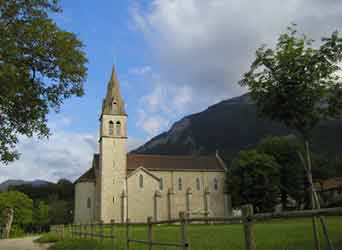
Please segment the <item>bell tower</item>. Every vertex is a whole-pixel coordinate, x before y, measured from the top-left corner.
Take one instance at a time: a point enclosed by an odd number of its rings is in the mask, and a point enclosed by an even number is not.
[[[102,111],[100,119],[100,137],[99,141],[100,159],[100,203],[99,210],[100,220],[106,223],[113,219],[116,221],[121,221],[124,216],[126,204],[124,199],[121,199],[123,193],[126,193],[126,178],[127,174],[126,159],[126,151],[127,131],[126,127],[127,115],[125,111],[125,106],[120,93],[119,83],[114,66],[113,67],[111,77],[108,84],[106,97],[104,98],[102,106]]]

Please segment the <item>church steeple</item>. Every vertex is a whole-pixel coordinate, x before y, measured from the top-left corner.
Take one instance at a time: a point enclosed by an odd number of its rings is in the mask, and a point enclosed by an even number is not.
[[[126,115],[124,102],[122,99],[120,92],[120,88],[118,79],[116,73],[114,64],[113,67],[110,80],[109,81],[107,88],[107,93],[105,99],[103,100],[102,113],[102,114],[111,115]]]

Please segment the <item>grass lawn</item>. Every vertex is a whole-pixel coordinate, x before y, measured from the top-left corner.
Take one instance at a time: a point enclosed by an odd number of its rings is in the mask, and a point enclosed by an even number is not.
[[[270,223],[264,223],[256,224],[256,240],[257,250],[313,250],[313,241],[311,220],[307,219],[301,219],[299,220],[277,220]],[[191,250],[244,250],[244,238],[242,225],[190,225],[188,228],[188,237]],[[112,241],[106,241],[102,244],[94,240],[78,240],[67,239],[58,242],[49,248],[51,250],[106,250],[112,249]],[[342,250],[342,217],[327,217],[329,232],[332,240],[334,244],[335,250]],[[180,233],[178,226],[154,226],[154,239],[160,241],[176,242],[179,239]],[[117,238],[115,242],[115,249],[120,250],[125,249],[125,231],[124,227],[116,227],[116,232]],[[132,236],[136,239],[147,239],[146,227],[142,226],[135,226],[132,230]],[[131,250],[142,250],[148,249],[146,245],[137,244],[131,243]],[[174,247],[161,247],[155,246],[154,250],[178,249]],[[325,249],[323,239],[322,241],[322,249]],[[320,235],[322,239],[322,231]]]

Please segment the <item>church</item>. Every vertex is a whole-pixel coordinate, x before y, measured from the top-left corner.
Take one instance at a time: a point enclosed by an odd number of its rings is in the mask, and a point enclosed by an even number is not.
[[[180,212],[186,212],[189,217],[203,217],[228,216],[231,212],[231,204],[229,195],[225,193],[225,174],[226,166],[218,154],[211,156],[187,156],[140,154],[127,153],[126,147],[127,135],[127,115],[124,102],[120,93],[119,83],[114,67],[107,88],[107,92],[103,102],[100,118],[99,153],[94,154],[91,166],[86,172],[75,181],[75,200],[74,223],[82,223],[99,222],[108,223],[113,220],[117,222],[125,222],[128,218],[133,222],[146,222],[147,217],[152,216],[154,220],[165,220],[177,218]]]

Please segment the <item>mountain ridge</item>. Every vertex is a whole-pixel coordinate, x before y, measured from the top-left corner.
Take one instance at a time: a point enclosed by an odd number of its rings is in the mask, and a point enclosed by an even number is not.
[[[33,187],[37,187],[49,184],[50,182],[44,180],[36,179],[38,180],[28,181],[17,179],[9,179],[1,183],[0,184],[0,191],[7,191],[9,187],[15,186],[19,186],[25,184],[29,184]]]
[[[175,122],[170,129],[154,137],[144,144],[131,152],[133,153],[148,154],[183,155],[201,155],[214,154],[217,149],[229,158],[233,157],[238,151],[253,147],[267,136],[281,136],[296,135],[296,132],[287,128],[282,124],[274,122],[258,117],[256,107],[248,93],[242,95],[221,101],[200,112],[188,115]],[[336,155],[342,151],[342,146],[338,142],[342,140],[342,134],[337,132],[342,130],[342,120],[331,120],[320,123],[313,132],[312,141],[314,151],[322,153],[324,155]]]

